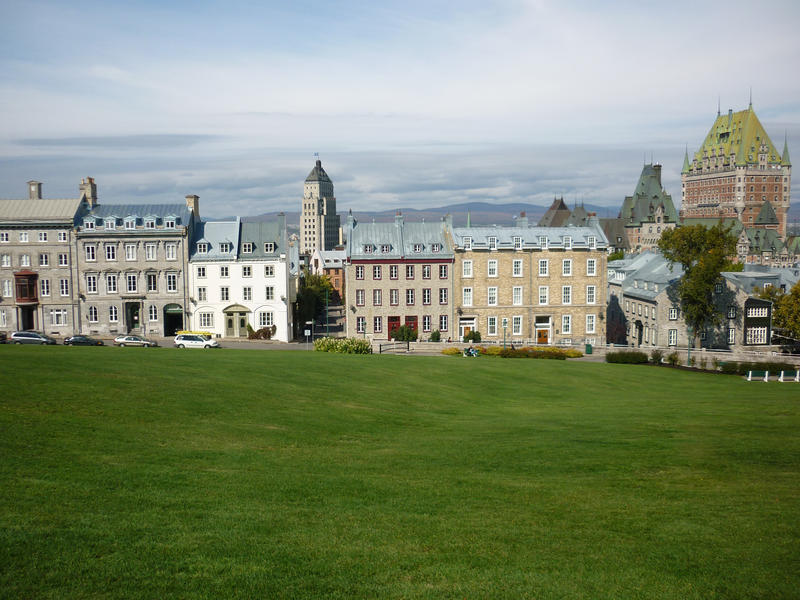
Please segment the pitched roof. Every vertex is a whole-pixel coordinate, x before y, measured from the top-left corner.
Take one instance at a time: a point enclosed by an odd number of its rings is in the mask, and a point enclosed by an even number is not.
[[[555,198],[552,204],[545,213],[537,225],[541,227],[559,227],[565,224],[571,213],[569,209],[564,202],[563,198]]]
[[[280,215],[277,219],[267,220],[251,220],[247,219],[242,221],[239,248],[240,254],[242,250],[242,245],[248,241],[254,244],[252,252],[244,255],[251,258],[274,258],[287,253],[288,242],[286,238],[285,217]],[[271,254],[266,252],[265,245],[269,241],[275,244],[274,250]]]
[[[755,221],[755,225],[778,225],[779,221],[770,201],[766,200],[764,203]]]
[[[233,221],[206,221],[195,224],[194,237],[190,252],[190,260],[235,260],[238,246],[240,224],[238,219]],[[197,252],[197,243],[201,241],[208,243],[208,251],[204,253]],[[220,252],[220,242],[227,242],[232,244],[231,251],[226,253]]]
[[[59,223],[74,223],[81,204],[80,198],[73,199],[16,199],[0,200],[0,220],[5,224]]]
[[[323,168],[321,164],[321,160],[317,159],[314,167],[306,178],[305,182],[325,182],[332,183],[329,177]]]
[[[92,216],[101,219],[108,217],[126,218],[125,217],[146,215],[161,218],[170,217],[174,217],[178,220],[177,224],[185,226],[189,225],[192,219],[191,212],[185,203],[170,203],[168,204],[99,204],[87,211],[85,216],[90,217]]]
[[[677,222],[677,214],[671,197],[663,188],[661,184],[661,165],[645,164],[643,168],[633,194],[625,198],[619,215],[625,222],[626,226],[638,226],[645,222],[655,221],[655,214],[660,208],[664,215],[664,222]]]
[[[393,223],[358,223],[354,219],[348,236],[347,253],[348,259],[369,259],[373,260],[396,259],[445,259],[453,257],[453,251],[445,231],[445,222],[419,223],[406,223],[399,214]],[[439,250],[434,252],[434,244],[438,244]]]

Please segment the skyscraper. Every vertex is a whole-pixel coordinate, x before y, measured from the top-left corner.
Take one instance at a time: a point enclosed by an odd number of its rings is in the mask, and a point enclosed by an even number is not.
[[[339,241],[340,218],[336,211],[336,200],[334,194],[333,183],[321,165],[321,160],[317,159],[315,166],[308,175],[304,183],[304,190],[300,220],[300,253],[310,255],[317,249],[326,250],[332,250],[338,245]]]

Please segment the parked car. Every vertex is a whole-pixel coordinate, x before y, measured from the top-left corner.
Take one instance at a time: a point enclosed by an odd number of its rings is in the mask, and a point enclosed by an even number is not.
[[[157,342],[135,335],[123,335],[115,337],[113,344],[121,347],[128,346],[132,346],[153,347],[158,346]]]
[[[44,334],[32,331],[20,331],[12,333],[11,338],[11,343],[16,344],[31,344],[50,345],[54,345],[57,343],[55,339]]]
[[[69,337],[64,340],[64,345],[71,345],[75,346],[79,345],[92,346],[103,346],[104,342],[101,340],[95,339],[88,336],[78,335]]]
[[[219,348],[220,344],[215,340],[202,335],[192,334],[178,334],[174,340],[174,345],[179,348],[191,348],[195,347],[200,348]]]

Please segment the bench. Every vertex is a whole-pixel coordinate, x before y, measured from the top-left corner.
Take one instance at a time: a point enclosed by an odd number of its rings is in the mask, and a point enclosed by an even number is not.
[[[781,371],[778,381],[781,382],[796,382],[800,383],[800,370],[795,370],[793,371]]]
[[[747,377],[747,381],[753,381],[755,380],[767,382],[769,379],[769,371],[748,371]]]

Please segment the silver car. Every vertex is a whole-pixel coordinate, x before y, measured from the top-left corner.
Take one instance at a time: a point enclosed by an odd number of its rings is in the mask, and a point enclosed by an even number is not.
[[[122,347],[127,346],[132,346],[153,347],[158,346],[157,342],[135,335],[122,335],[114,338],[114,345]]]
[[[32,331],[20,331],[12,333],[10,343],[15,344],[30,344],[49,345],[53,345],[57,343],[55,339],[46,335]]]

